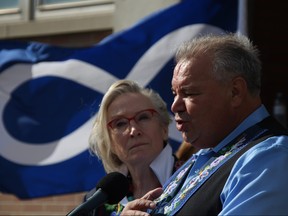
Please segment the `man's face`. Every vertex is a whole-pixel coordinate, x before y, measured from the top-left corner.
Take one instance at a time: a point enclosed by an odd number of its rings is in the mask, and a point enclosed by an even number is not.
[[[231,86],[229,82],[225,84],[212,77],[212,65],[208,56],[204,56],[202,57],[194,58],[187,60],[180,61],[175,67],[172,82],[172,89],[174,96],[174,101],[171,108],[175,115],[176,125],[177,129],[182,133],[183,139],[198,148],[208,148],[216,146],[231,130],[233,122],[233,111],[231,103],[232,97]]]

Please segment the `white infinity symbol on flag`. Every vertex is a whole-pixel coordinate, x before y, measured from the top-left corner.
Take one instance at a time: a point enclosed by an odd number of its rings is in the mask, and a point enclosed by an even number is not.
[[[15,65],[7,69],[0,74],[0,86],[2,90],[0,92],[0,109],[2,113],[5,106],[9,100],[11,92],[22,83],[31,79],[48,75],[60,77],[74,81],[104,94],[110,86],[118,79],[105,71],[99,68],[77,60],[70,60],[63,62],[44,62],[32,65],[22,64]],[[1,156],[12,162],[24,165],[38,165],[36,166],[55,164],[71,158],[88,149],[88,139],[94,119],[92,117],[84,124],[74,132],[56,141],[39,145],[28,144],[15,139],[8,134],[4,126],[2,121],[0,121],[0,136],[1,138],[0,151]],[[181,28],[166,35],[151,47],[140,59],[126,78],[137,81],[140,85],[145,86],[154,78],[161,69],[173,56],[177,47],[181,43],[194,37],[200,34],[210,33],[219,34],[224,32],[218,27],[202,24],[197,24]],[[169,137],[180,142],[182,139],[173,122],[170,126],[169,131]]]

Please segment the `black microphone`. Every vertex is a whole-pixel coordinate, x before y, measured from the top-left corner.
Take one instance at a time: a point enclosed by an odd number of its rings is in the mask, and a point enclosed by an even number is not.
[[[118,172],[113,172],[109,173],[101,179],[98,183],[96,187],[96,192],[85,201],[85,202],[78,206],[66,215],[67,216],[80,216],[84,215],[88,213],[94,209],[97,208],[105,203],[114,204],[119,202],[120,201],[127,195],[129,187],[129,183],[127,178],[122,174]]]

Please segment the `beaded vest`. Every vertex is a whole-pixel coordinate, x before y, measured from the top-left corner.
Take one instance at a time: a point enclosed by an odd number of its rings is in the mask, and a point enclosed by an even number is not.
[[[252,147],[271,136],[288,134],[288,132],[277,122],[271,116],[246,130],[237,137],[217,153],[211,157],[201,169],[192,175],[189,172],[196,159],[193,155],[187,163],[174,174],[170,179],[169,183],[165,186],[163,194],[155,201],[157,204],[157,208],[151,212],[151,215],[194,215],[216,215],[221,211],[222,207],[220,199],[220,194],[235,162],[240,156]],[[189,182],[183,185],[189,173]]]

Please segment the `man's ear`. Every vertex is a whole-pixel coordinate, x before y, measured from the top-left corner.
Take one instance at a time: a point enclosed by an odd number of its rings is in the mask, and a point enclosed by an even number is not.
[[[232,104],[234,107],[238,107],[243,101],[246,96],[248,91],[247,84],[246,80],[242,77],[238,76],[238,77],[233,78],[232,83]]]

